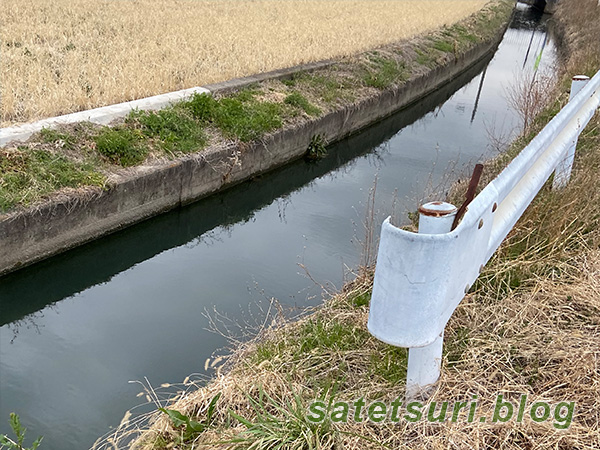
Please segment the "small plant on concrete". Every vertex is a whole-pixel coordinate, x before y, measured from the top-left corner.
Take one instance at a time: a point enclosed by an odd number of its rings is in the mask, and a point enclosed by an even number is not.
[[[16,436],[16,441],[3,434],[0,434],[0,449],[3,449],[5,447],[12,450],[36,450],[42,441],[43,437],[38,437],[33,443],[31,447],[24,447],[23,445],[25,437],[26,428],[22,427],[19,417],[15,412],[10,413],[10,419],[9,423],[13,431]]]
[[[326,147],[327,143],[323,135],[317,134],[312,137],[310,142],[307,148],[306,157],[307,160],[312,161],[318,160],[323,158],[327,155],[327,151]]]

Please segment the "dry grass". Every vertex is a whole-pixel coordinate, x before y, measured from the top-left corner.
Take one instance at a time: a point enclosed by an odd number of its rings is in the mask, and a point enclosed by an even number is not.
[[[600,65],[600,47],[598,43],[600,39],[600,6],[596,0],[562,0],[558,5],[556,14],[562,18],[561,23],[565,44],[565,50],[568,54],[568,63],[563,69],[572,75],[581,74],[592,76]]]
[[[459,20],[480,9],[487,0],[350,0],[243,0],[235,1],[199,0],[193,1],[161,0],[110,1],[78,0],[3,0],[0,15],[1,67],[2,91],[0,125],[4,126],[224,80],[317,60],[351,54],[418,34]]]

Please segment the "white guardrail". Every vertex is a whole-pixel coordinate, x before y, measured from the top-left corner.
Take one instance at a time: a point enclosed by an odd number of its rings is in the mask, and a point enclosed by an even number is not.
[[[581,75],[573,79],[570,101],[512,162],[470,203],[462,221],[450,232],[457,208],[447,203],[435,202],[420,207],[419,233],[406,231],[392,225],[389,218],[383,222],[378,253],[368,324],[368,329],[373,336],[391,345],[409,348],[406,394],[408,398],[427,394],[439,377],[445,326],[460,302],[478,277],[480,272],[553,172],[555,173],[553,188],[563,187],[569,180],[578,136],[593,116],[600,105],[600,72],[590,79]]]

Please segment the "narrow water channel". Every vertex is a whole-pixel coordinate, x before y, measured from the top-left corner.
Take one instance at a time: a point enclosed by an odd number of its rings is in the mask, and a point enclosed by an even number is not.
[[[376,210],[388,214],[396,191],[396,211],[413,211],[429,186],[441,184],[450,169],[452,179],[467,174],[474,163],[494,155],[496,137],[514,135],[519,126],[518,117],[508,104],[505,95],[519,71],[533,70],[540,51],[544,48],[539,70],[550,70],[557,58],[551,34],[546,31],[549,20],[521,5],[497,52],[423,101],[332,147],[327,158],[311,165],[300,161],[215,196],[151,220],[0,279],[0,433],[9,433],[8,414],[15,410],[33,437],[44,434],[43,450],[82,450],[90,447],[96,438],[120,422],[125,411],[140,403],[139,386],[127,382],[147,378],[153,385],[181,381],[191,373],[203,373],[205,360],[226,343],[222,337],[207,330],[208,322],[204,312],[215,308],[233,318],[241,318],[251,305],[275,297],[283,304],[301,307],[321,302],[321,289],[306,275],[301,263],[318,283],[341,287],[349,269],[360,264],[361,225],[369,192],[377,176]]]

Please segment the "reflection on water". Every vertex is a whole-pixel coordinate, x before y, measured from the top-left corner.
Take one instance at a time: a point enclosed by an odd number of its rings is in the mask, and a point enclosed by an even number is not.
[[[330,148],[328,157],[312,165],[300,161],[182,209],[168,213],[1,279],[0,289],[0,432],[9,432],[6,421],[9,411],[17,411],[33,434],[44,434],[44,449],[78,450],[89,447],[95,438],[119,422],[125,410],[138,403],[136,386],[127,383],[147,376],[152,383],[175,382],[203,369],[205,359],[225,341],[204,329],[209,325],[202,313],[216,305],[221,312],[236,318],[249,304],[273,297],[288,305],[304,306],[318,302],[320,292],[297,265],[301,262],[319,283],[341,286],[347,267],[357,267],[360,249],[356,245],[368,192],[377,174],[377,209],[385,216],[396,192],[399,211],[415,210],[416,201],[428,187],[443,184],[449,167],[454,167],[454,178],[468,172],[468,166],[493,154],[491,129],[510,136],[518,125],[518,119],[505,100],[504,92],[517,70],[533,67],[546,36],[543,18],[521,9],[493,60],[485,60],[425,100]],[[550,35],[540,65],[546,67],[554,61],[554,49]]]

